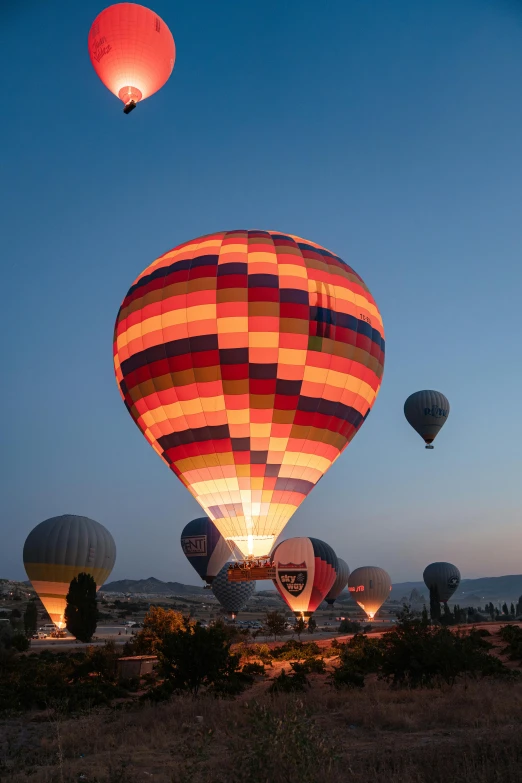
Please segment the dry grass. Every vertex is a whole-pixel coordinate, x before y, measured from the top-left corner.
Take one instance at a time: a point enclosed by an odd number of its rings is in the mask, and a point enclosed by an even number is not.
[[[518,725],[522,709],[522,684],[472,683],[466,690],[461,686],[445,691],[392,691],[379,682],[371,683],[363,691],[332,692],[318,676],[311,690],[301,697],[267,697],[264,682],[236,701],[177,698],[165,705],[97,712],[75,719],[38,714],[0,723],[0,777],[14,783],[30,780],[36,783],[134,783],[141,780],[156,783],[218,783],[245,778],[250,783],[366,783],[369,777],[376,783],[518,783],[522,778],[522,740]]]

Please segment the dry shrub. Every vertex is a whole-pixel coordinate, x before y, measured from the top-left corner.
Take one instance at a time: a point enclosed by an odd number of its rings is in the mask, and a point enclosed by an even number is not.
[[[179,697],[165,704],[110,710],[104,709],[76,719],[44,714],[45,721],[37,722],[29,716],[0,724],[0,778],[13,783],[79,783],[132,783],[149,780],[156,783],[226,783],[244,776],[252,783],[368,783],[426,783],[515,783],[522,779],[522,742],[517,725],[522,706],[522,685],[482,682],[440,691],[391,691],[380,682],[369,681],[364,691],[334,692],[320,676],[306,694],[268,697],[266,684],[260,682],[246,695],[233,702]]]

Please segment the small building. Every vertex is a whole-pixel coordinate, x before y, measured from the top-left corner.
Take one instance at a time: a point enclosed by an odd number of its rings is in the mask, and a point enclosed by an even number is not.
[[[119,680],[124,680],[140,678],[153,673],[158,661],[157,655],[140,655],[134,656],[121,657],[117,661],[117,675]]]

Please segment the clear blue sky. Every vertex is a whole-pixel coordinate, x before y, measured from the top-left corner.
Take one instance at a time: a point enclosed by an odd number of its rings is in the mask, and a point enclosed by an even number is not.
[[[468,577],[522,572],[521,341],[522,243],[522,7],[508,0],[222,0],[154,0],[153,7],[170,26],[177,44],[177,63],[168,85],[126,118],[119,103],[97,79],[87,54],[87,34],[101,2],[7,0],[0,11],[1,117],[2,380],[0,576],[24,577],[21,555],[26,534],[42,519],[67,512],[90,516],[110,528],[119,549],[113,578],[156,577],[198,583],[179,548],[179,531],[201,509],[144,440],[120,400],[112,368],[112,327],[122,299],[135,276],[158,255],[181,242],[218,229],[265,228],[302,235],[340,254],[367,282],[383,314],[388,342],[384,381],[372,413],[351,445],[290,521],[286,535],[314,535],[327,540],[352,568],[371,563],[387,568],[394,581],[419,579],[427,562],[448,558]],[[403,399],[420,388],[441,389],[452,403],[451,417],[431,453],[403,419]]]

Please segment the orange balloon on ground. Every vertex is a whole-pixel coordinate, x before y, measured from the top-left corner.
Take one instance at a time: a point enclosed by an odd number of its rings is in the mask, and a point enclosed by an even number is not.
[[[119,3],[106,8],[97,16],[90,29],[88,41],[89,52],[92,64],[100,79],[111,92],[122,100],[125,105],[124,112],[129,113],[139,101],[149,97],[160,89],[171,75],[174,65],[176,53],[174,39],[169,29],[163,20],[151,10],[135,3]]]

